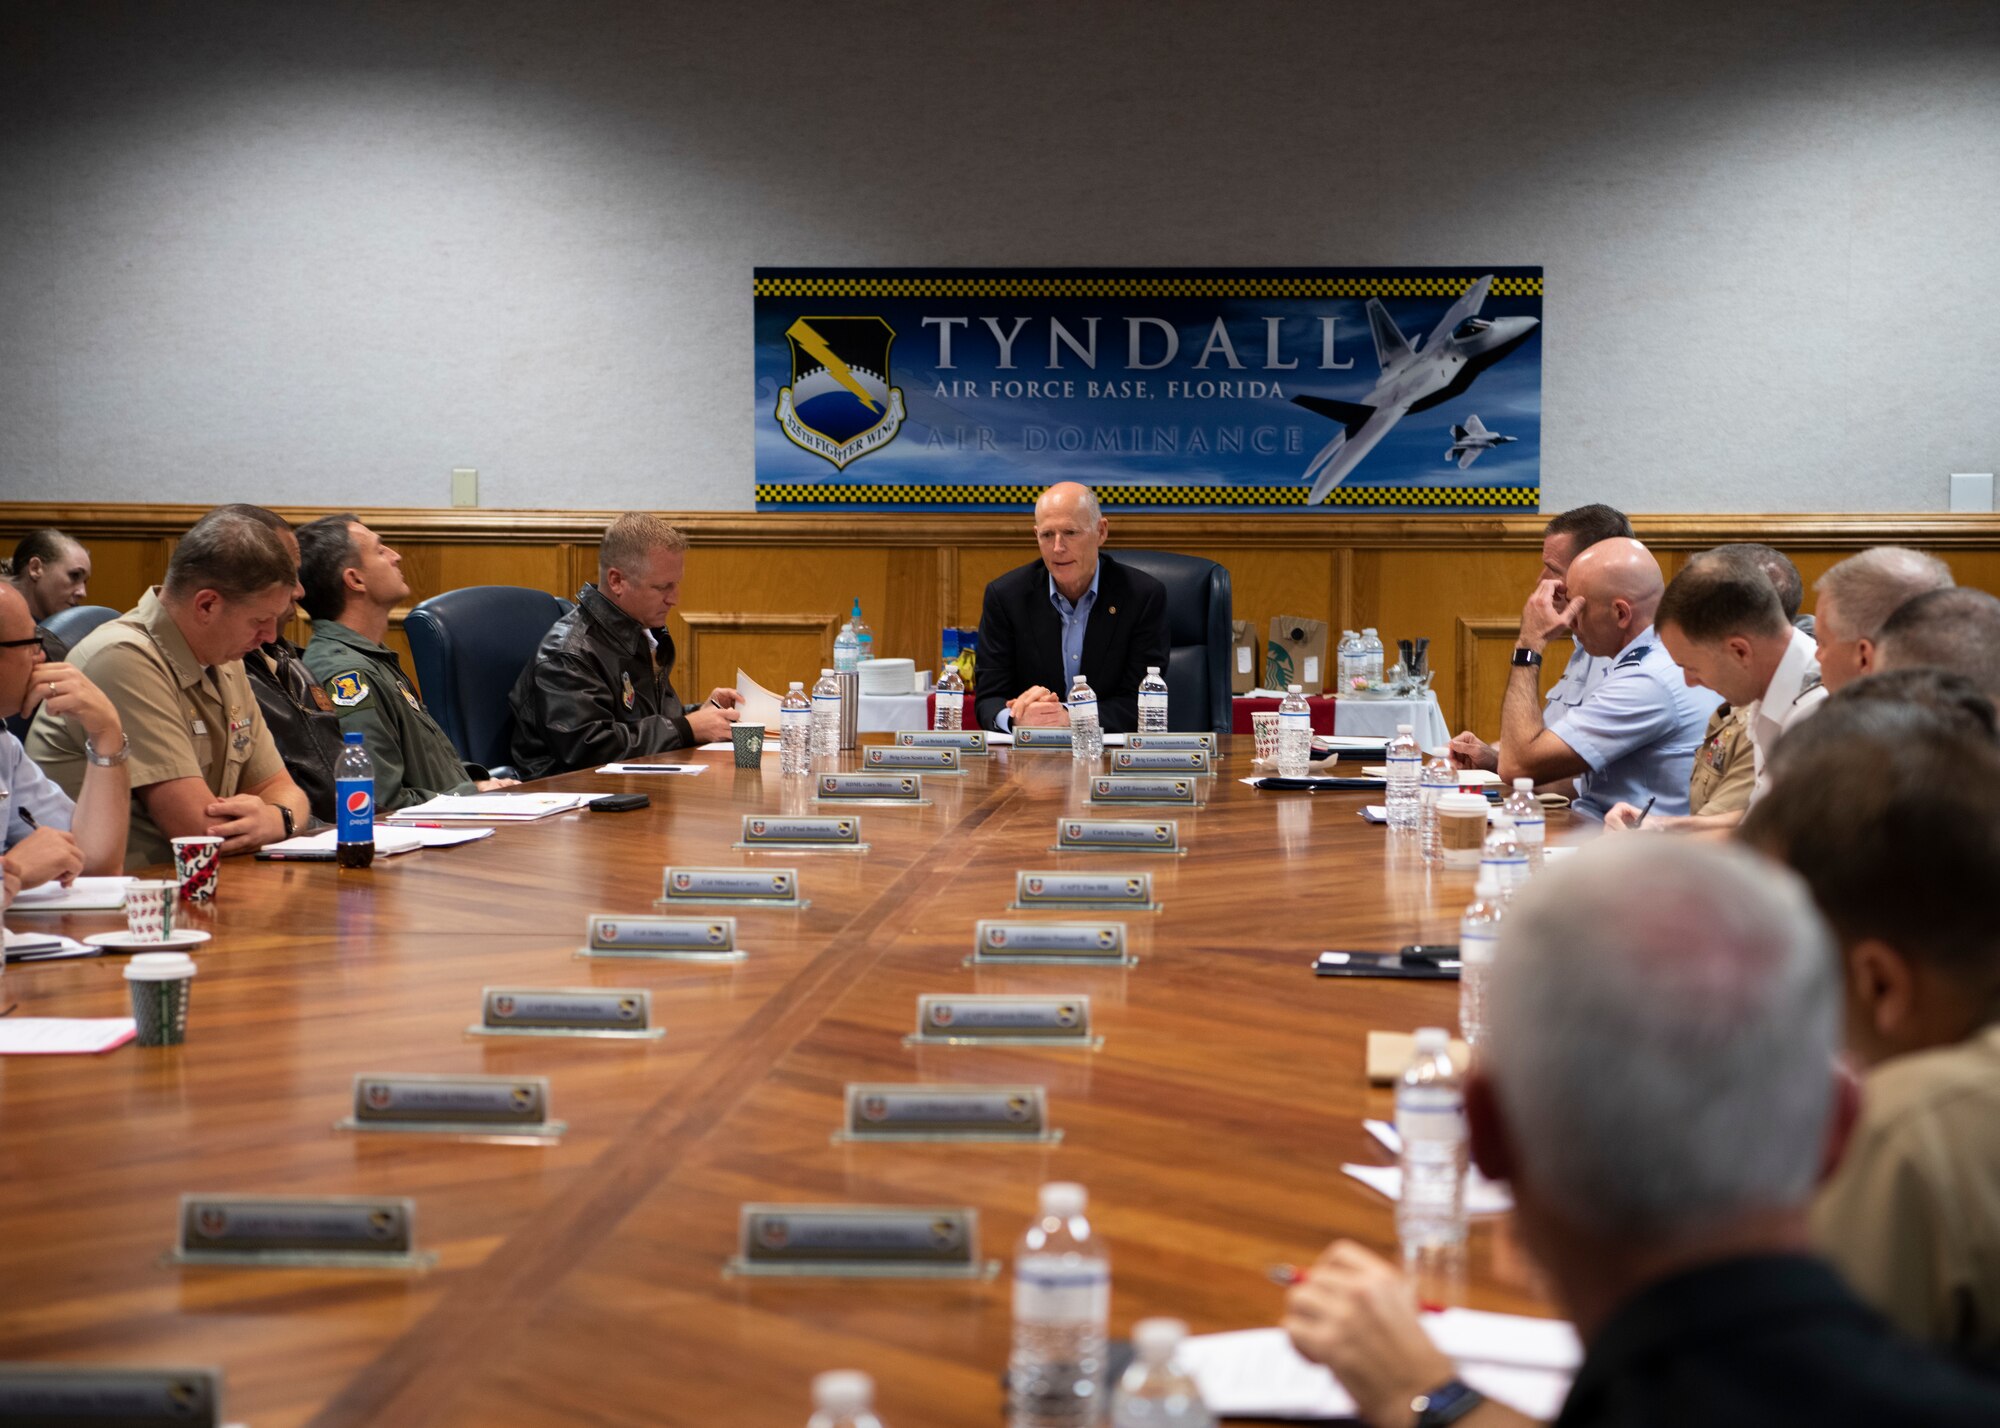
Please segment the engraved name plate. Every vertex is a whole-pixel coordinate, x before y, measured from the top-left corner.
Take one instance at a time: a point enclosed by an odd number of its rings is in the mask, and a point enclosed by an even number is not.
[[[1104,850],[1134,852],[1180,852],[1177,821],[1173,820],[1064,819],[1057,822],[1057,850]]]
[[[919,998],[917,1041],[967,1042],[1015,1041],[1077,1045],[1094,1045],[1088,996],[1072,996],[926,995]]]
[[[650,992],[642,989],[542,989],[489,987],[483,990],[482,1022],[469,1029],[477,1034],[554,1034],[604,1036],[657,1037],[664,1033],[650,1025]]]
[[[988,755],[988,736],[985,730],[916,730],[898,732],[894,735],[897,746],[925,748],[946,748],[958,750],[962,758]]]
[[[355,1077],[352,1118],[339,1124],[342,1129],[455,1129],[553,1131],[563,1127],[549,1118],[549,1084],[546,1077],[517,1077],[364,1073]]]
[[[998,1272],[997,1262],[982,1262],[979,1256],[977,1209],[961,1206],[851,1206],[763,1203],[746,1203],[741,1208],[739,1252],[727,1267],[734,1274],[845,1277],[990,1278]]]
[[[1127,929],[1123,922],[1053,922],[981,920],[977,923],[974,962],[1041,961],[1127,962]]]
[[[1178,772],[1194,775],[1212,773],[1210,754],[1204,750],[1164,750],[1152,749],[1134,750],[1128,749],[1113,750],[1111,766],[1114,772]]]
[[[1145,872],[1098,874],[1021,871],[1017,873],[1016,909],[1080,907],[1129,908],[1143,910],[1153,910],[1152,875]]]
[[[414,1201],[407,1198],[330,1197],[237,1197],[190,1194],[181,1198],[178,1243],[173,1257],[183,1262],[296,1262],[302,1258],[316,1262],[404,1264],[414,1256]]]
[[[1194,777],[1176,777],[1134,774],[1095,775],[1091,780],[1089,801],[1101,804],[1147,804],[1195,806],[1197,785]]]
[[[960,772],[960,752],[954,748],[891,745],[866,747],[862,756],[866,769],[902,770],[911,769],[936,772]]]
[[[740,849],[830,849],[865,850],[867,845],[861,841],[861,822],[858,815],[830,816],[773,816],[752,814],[743,816]]]
[[[630,916],[613,914],[590,916],[585,956],[706,960],[741,960],[745,954],[737,944],[737,925],[734,917],[694,917]]]
[[[755,869],[666,866],[663,871],[661,904],[754,904],[788,906],[799,906],[797,870],[773,868]]]
[[[1068,727],[1033,727],[1024,726],[1013,729],[1015,749],[1058,749],[1068,752],[1073,750],[1072,730]]]
[[[842,1138],[851,1140],[952,1139],[1049,1141],[1045,1090],[1038,1086],[987,1086],[851,1083],[846,1087],[846,1110]]]
[[[1128,736],[1127,749],[1143,751],[1180,750],[1202,750],[1215,757],[1219,749],[1217,736],[1211,732],[1184,732],[1180,733],[1135,733]]]
[[[146,1428],[159,1423],[184,1428],[216,1428],[220,1421],[221,1377],[216,1370],[191,1368],[122,1368],[79,1365],[17,1363],[0,1365],[0,1425],[48,1425],[63,1428]]]
[[[847,801],[917,803],[923,802],[922,774],[880,774],[826,773],[818,776],[815,785],[815,798],[820,801]]]

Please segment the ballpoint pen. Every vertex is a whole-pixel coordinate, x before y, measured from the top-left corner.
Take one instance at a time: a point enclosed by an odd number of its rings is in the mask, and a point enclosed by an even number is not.
[[[1633,824],[1635,830],[1641,827],[1657,800],[1657,795],[1649,797],[1648,801]]]

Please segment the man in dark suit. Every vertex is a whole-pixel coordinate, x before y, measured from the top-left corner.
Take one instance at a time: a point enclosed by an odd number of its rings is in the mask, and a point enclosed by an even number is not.
[[[1137,690],[1148,666],[1166,667],[1170,646],[1164,587],[1155,578],[1099,552],[1109,530],[1093,491],[1077,483],[1058,483],[1043,493],[1035,509],[1035,530],[1042,558],[993,580],[985,590],[976,671],[977,716],[982,728],[1006,731],[1015,726],[1060,726],[1069,723],[1065,699],[1077,673],[1084,674],[1097,698],[1100,722],[1105,733],[1137,730]]]

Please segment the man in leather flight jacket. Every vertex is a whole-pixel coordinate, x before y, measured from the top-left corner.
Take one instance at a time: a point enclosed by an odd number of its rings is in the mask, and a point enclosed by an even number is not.
[[[739,697],[732,689],[715,689],[707,703],[690,710],[683,705],[670,682],[675,649],[663,626],[668,612],[677,604],[686,548],[685,536],[650,513],[626,513],[611,525],[600,546],[598,582],[581,587],[576,609],[555,622],[509,696],[516,727],[511,742],[512,762],[525,780],[727,739]]]

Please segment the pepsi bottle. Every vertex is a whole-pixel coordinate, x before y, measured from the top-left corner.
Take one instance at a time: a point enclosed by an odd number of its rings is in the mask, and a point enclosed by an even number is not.
[[[336,862],[340,868],[365,868],[371,866],[375,854],[374,827],[374,784],[372,760],[364,748],[364,736],[358,732],[348,732],[343,735],[344,748],[336,766]]]

